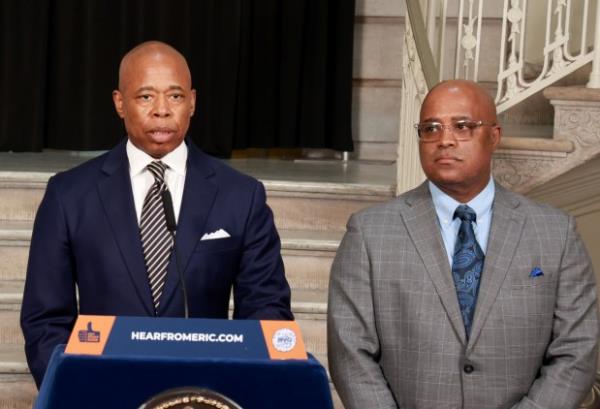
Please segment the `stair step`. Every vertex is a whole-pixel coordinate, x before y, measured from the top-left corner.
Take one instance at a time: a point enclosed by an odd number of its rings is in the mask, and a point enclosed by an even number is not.
[[[335,253],[343,235],[343,232],[322,232],[316,231],[282,230],[280,234],[282,243],[282,253],[287,277],[293,290],[323,290],[327,288],[330,269]],[[32,226],[32,221],[0,221],[0,280],[24,280],[26,270]]]
[[[537,138],[552,139],[553,135],[553,124],[513,124],[511,123],[505,124],[501,122],[502,128],[503,137]]]
[[[311,291],[297,291],[292,294],[292,309],[300,326],[309,352],[326,356],[326,329],[327,295],[325,291]],[[22,282],[14,281],[0,281],[0,345],[5,346],[17,345],[21,346],[24,343],[19,321],[22,296]],[[3,362],[2,356],[0,362]]]
[[[344,231],[346,222],[351,214],[363,208],[388,199],[394,196],[396,171],[395,164],[370,164],[353,161],[349,162],[290,161],[278,160],[232,159],[228,163],[236,168],[257,178],[264,183],[267,193],[267,200],[274,212],[276,225],[279,229],[325,231]],[[74,159],[69,152],[47,152],[39,154],[0,153],[0,210],[0,220],[33,220],[42,197],[48,180],[57,170],[66,169],[89,158],[84,156],[79,156]],[[64,165],[59,166],[60,158],[67,159]]]
[[[21,305],[24,283],[22,280],[0,280],[0,311],[11,311],[20,310],[20,305]]]
[[[293,292],[293,299],[302,299],[294,295],[299,290],[327,290],[331,266],[343,234],[342,232],[325,232],[290,230],[280,230],[282,245],[282,255],[288,280]]]
[[[292,292],[292,309],[295,313],[302,314],[325,315],[327,312],[327,290],[298,290]],[[23,288],[24,283],[21,281],[9,281],[5,280],[0,282],[0,313],[3,311],[19,311],[22,300]]]
[[[28,374],[0,374],[0,409],[31,409],[37,396],[37,391],[32,377]]]
[[[0,280],[23,280],[25,276],[31,236],[32,222],[28,221],[0,221]]]
[[[6,375],[7,374],[28,374],[29,372],[26,361],[23,345],[14,345],[2,345],[0,348],[0,374]]]
[[[540,137],[515,137],[503,136],[499,146],[498,153],[509,151],[524,151],[539,154],[550,153],[565,154],[573,152],[575,148],[573,142],[566,140],[559,140]]]

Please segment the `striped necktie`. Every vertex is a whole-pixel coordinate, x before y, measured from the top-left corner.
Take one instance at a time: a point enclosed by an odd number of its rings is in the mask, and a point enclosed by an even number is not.
[[[460,308],[466,332],[467,337],[469,337],[477,299],[480,280],[484,262],[484,254],[476,239],[472,223],[476,221],[476,212],[468,206],[464,205],[459,205],[454,214],[454,218],[458,217],[461,221],[455,246],[452,267],[452,273],[455,284]]]
[[[160,299],[164,285],[171,252],[173,245],[173,238],[167,227],[165,214],[162,199],[162,192],[167,189],[164,179],[164,175],[167,165],[160,161],[153,161],[147,167],[153,176],[155,181],[145,198],[142,210],[140,226],[140,232],[144,258],[147,270],[151,292],[155,308],[155,313],[159,313]]]

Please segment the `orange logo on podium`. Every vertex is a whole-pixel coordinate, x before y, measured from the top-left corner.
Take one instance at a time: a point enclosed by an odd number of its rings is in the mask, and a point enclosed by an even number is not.
[[[299,326],[295,321],[260,321],[269,355],[271,359],[308,359]]]
[[[115,320],[115,316],[92,316],[80,315],[77,320],[74,327],[64,353],[91,355],[100,355],[102,354]]]

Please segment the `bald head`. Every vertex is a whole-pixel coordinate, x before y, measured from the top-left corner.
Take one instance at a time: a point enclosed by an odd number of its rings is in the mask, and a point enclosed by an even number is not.
[[[477,83],[469,80],[448,80],[439,83],[432,88],[427,95],[423,103],[421,110],[421,121],[424,121],[423,114],[430,105],[438,103],[441,99],[450,102],[459,95],[465,98],[469,103],[477,112],[478,119],[488,121],[497,122],[497,118],[495,102],[487,90]]]
[[[119,90],[123,91],[125,86],[127,86],[132,76],[136,74],[136,68],[141,61],[148,62],[154,61],[158,64],[164,63],[165,61],[176,65],[184,75],[191,89],[191,74],[186,59],[181,53],[171,46],[165,43],[158,41],[148,41],[138,45],[132,49],[122,58],[119,69]]]
[[[195,90],[191,88],[191,74],[185,58],[174,48],[162,42],[153,41],[143,43],[134,48],[123,57],[119,71],[119,89],[113,91],[113,101],[118,115],[123,119],[129,140],[134,146],[155,158],[160,158],[171,152],[182,144],[195,110]]]

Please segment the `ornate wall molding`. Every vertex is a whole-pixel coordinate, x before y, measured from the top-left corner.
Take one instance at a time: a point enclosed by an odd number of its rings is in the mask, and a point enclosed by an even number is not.
[[[532,138],[532,149],[528,152],[524,150],[506,149],[499,150],[494,157],[493,169],[495,177],[503,185],[518,192],[525,193],[554,179],[600,155],[600,90],[591,91],[577,87],[553,87],[545,92],[555,109],[554,130],[554,141],[569,141],[573,144],[571,151],[557,152],[537,152],[533,145],[541,143]]]
[[[563,101],[555,100],[551,102],[555,107],[555,138],[560,139],[570,139],[582,148],[591,148],[600,145],[600,104],[597,102],[575,101]]]

